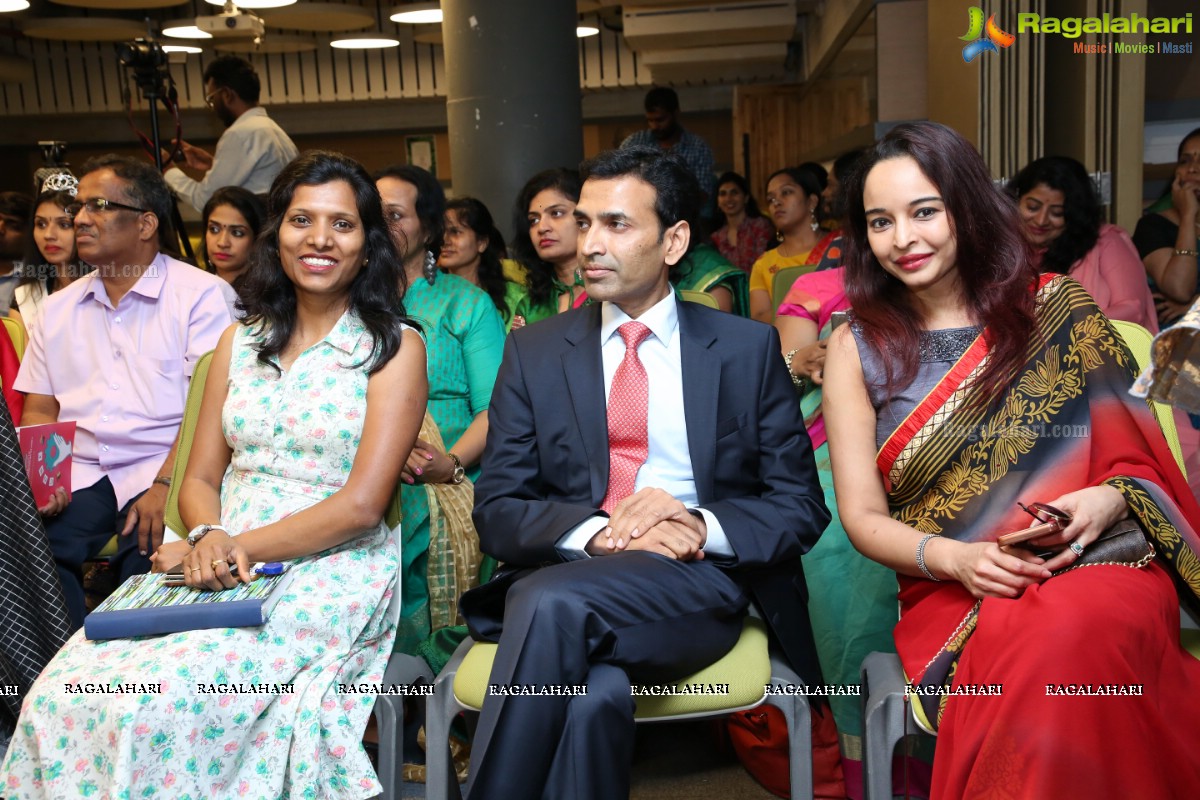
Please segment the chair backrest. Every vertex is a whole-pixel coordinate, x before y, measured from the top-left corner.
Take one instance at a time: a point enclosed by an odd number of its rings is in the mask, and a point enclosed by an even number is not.
[[[1135,359],[1139,368],[1144,369],[1150,363],[1153,337],[1147,329],[1135,323],[1122,320],[1111,320],[1114,326],[1125,342]],[[1186,477],[1186,471],[1173,411],[1169,405],[1154,401],[1155,414],[1171,451]]]
[[[682,289],[679,292],[680,296],[686,301],[698,303],[719,310],[719,305],[716,298],[706,292]]]
[[[20,321],[6,316],[0,317],[7,332],[19,359],[22,359],[26,348],[27,340],[27,334],[24,326]]]
[[[196,363],[190,383],[186,400],[183,419],[181,423],[179,442],[164,514],[165,526],[182,538],[189,533],[180,516],[178,505],[178,495],[192,444],[212,355],[211,351],[202,356]]]
[[[781,268],[774,276],[772,284],[772,315],[776,313],[797,278],[814,270],[815,266],[805,265]]]

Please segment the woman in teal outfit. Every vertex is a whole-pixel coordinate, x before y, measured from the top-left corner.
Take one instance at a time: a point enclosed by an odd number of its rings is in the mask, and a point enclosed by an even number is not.
[[[510,250],[511,256],[526,269],[528,296],[516,307],[513,327],[533,323],[586,303],[587,299],[577,267],[578,258],[576,250],[577,228],[573,213],[580,194],[581,184],[577,171],[559,168],[544,171],[532,176],[519,193],[514,210],[514,237]]]
[[[485,291],[499,311],[507,329],[514,327],[516,309],[525,299],[527,291],[524,285],[506,277],[503,264],[506,252],[502,235],[496,228],[491,214],[483,202],[473,197],[459,197],[447,203],[442,247],[437,264],[444,271],[460,277]]]
[[[454,275],[438,272],[435,254],[440,251],[446,201],[437,179],[421,168],[405,165],[386,168],[375,177],[397,248],[403,258],[408,288],[403,300],[408,314],[419,322],[428,342],[429,412],[446,447],[439,448],[422,436],[407,459],[401,490],[403,553],[402,562],[402,617],[395,650],[424,657],[436,674],[466,634],[465,626],[444,627],[436,622],[438,607],[430,604],[430,592],[445,588],[430,580],[430,560],[442,557],[449,544],[441,538],[443,514],[431,518],[430,497],[434,486],[452,485],[477,476],[487,430],[487,409],[501,358],[505,332],[502,320],[490,298],[481,289]]]

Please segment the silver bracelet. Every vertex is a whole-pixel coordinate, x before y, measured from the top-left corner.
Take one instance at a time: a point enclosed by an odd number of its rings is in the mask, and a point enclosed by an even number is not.
[[[928,568],[926,564],[924,552],[928,541],[936,536],[936,534],[926,534],[919,543],[916,550],[916,563],[921,572],[931,580],[940,582],[941,580],[934,575]]]
[[[804,391],[806,383],[806,377],[795,374],[792,370],[792,366],[793,360],[799,349],[795,348],[785,354],[784,359],[787,370],[795,388],[800,391]]]

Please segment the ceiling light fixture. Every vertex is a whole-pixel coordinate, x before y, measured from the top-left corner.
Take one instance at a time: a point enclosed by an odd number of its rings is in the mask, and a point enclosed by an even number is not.
[[[0,13],[14,12],[28,9],[30,5],[28,0],[0,0]]]
[[[403,24],[418,24],[441,23],[443,19],[442,9],[439,2],[414,2],[395,7],[390,17],[391,21]]]
[[[173,53],[197,54],[203,52],[202,48],[192,45],[167,44],[162,46],[163,52]]]
[[[400,44],[398,39],[380,32],[365,32],[367,33],[344,34],[330,42],[331,47],[338,49],[377,49],[395,47]]]
[[[163,24],[162,35],[166,37],[181,39],[211,39],[212,35],[205,31],[200,30],[195,24],[195,18],[191,19],[183,19],[167,21]]]
[[[597,27],[586,25],[578,25],[576,29],[576,36],[580,39],[596,35],[600,32]]]
[[[297,2],[297,0],[235,0],[235,5],[240,9],[253,10],[258,9],[277,8],[291,5]],[[226,0],[205,0],[209,5],[226,6]]]

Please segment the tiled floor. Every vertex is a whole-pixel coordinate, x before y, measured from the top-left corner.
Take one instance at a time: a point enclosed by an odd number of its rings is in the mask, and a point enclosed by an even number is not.
[[[722,743],[713,721],[638,725],[631,800],[766,800],[775,797],[756,783],[742,767],[731,750]],[[404,784],[402,798],[425,798],[424,785]]]

